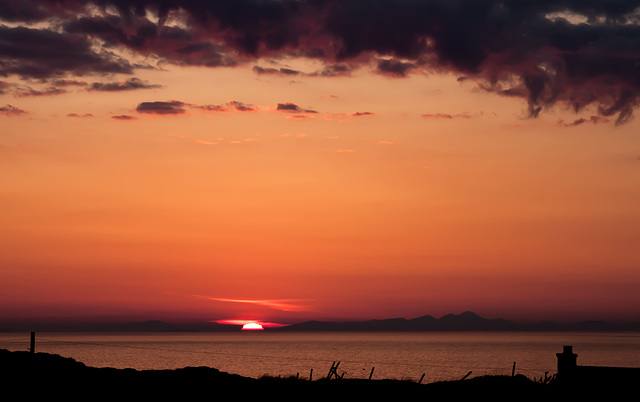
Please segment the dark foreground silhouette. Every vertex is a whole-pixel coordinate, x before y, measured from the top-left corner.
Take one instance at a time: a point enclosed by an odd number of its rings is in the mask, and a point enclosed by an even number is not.
[[[116,400],[120,401],[157,400],[250,400],[256,398],[281,400],[389,400],[393,401],[416,400],[458,400],[523,401],[576,401],[580,399],[591,399],[598,394],[610,400],[616,400],[632,388],[622,390],[619,385],[614,389],[609,389],[606,383],[593,383],[579,388],[574,385],[570,387],[560,384],[536,382],[521,375],[511,376],[485,376],[456,381],[421,384],[415,382],[395,380],[325,379],[314,381],[291,378],[265,378],[255,379],[227,373],[208,367],[189,367],[173,370],[138,370],[89,367],[72,359],[45,353],[13,352],[0,349],[0,382],[3,388],[3,396],[16,395],[15,399],[34,400],[38,399],[51,400],[60,397],[66,400]]]

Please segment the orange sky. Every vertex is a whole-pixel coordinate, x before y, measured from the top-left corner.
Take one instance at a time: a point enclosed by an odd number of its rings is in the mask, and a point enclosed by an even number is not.
[[[86,83],[66,86],[66,93],[35,96],[20,95],[19,88],[45,89],[48,83],[11,74],[1,80],[8,89],[0,94],[0,194],[0,320],[23,318],[119,320],[150,319],[246,319],[289,323],[312,319],[359,319],[440,315],[471,310],[484,316],[517,319],[639,319],[640,298],[640,153],[638,120],[616,125],[614,117],[601,117],[596,104],[574,112],[560,102],[530,118],[526,99],[481,91],[472,81],[457,80],[458,74],[439,71],[416,71],[400,76],[383,75],[368,61],[342,76],[263,74],[254,66],[310,72],[320,68],[305,58],[283,57],[277,59],[259,58],[231,67],[165,65],[157,69],[137,69],[134,76],[148,84],[146,88],[112,91],[88,90],[87,82],[128,83],[130,74],[67,76]],[[146,111],[139,105],[171,101],[179,111],[169,114]]]

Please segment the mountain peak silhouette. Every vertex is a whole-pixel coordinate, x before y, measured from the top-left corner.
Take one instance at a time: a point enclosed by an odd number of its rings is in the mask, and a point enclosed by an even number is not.
[[[518,326],[509,320],[499,319],[488,319],[481,317],[475,313],[470,311],[466,311],[458,315],[452,314],[445,315],[438,319],[430,315],[427,315],[408,320],[401,318],[397,318],[377,320],[371,320],[363,322],[330,322],[310,321],[279,328],[279,331],[399,331],[493,331],[514,330]]]

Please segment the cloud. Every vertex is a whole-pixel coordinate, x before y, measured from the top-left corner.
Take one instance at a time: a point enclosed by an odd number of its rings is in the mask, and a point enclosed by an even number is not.
[[[431,119],[453,119],[453,116],[449,114],[441,113],[434,113],[432,114],[422,114],[423,119],[424,118]]]
[[[313,115],[290,115],[286,117],[287,119],[296,120],[303,120],[315,118],[314,117]]]
[[[111,119],[123,121],[136,120],[137,120],[137,117],[128,115],[115,115],[110,117]]]
[[[343,113],[329,113],[324,115],[325,120],[331,120],[334,118],[340,119],[347,118],[357,118],[375,116],[376,114],[377,113],[369,112],[357,112],[353,113],[349,113],[351,114]]]
[[[228,110],[225,106],[219,105],[191,105],[192,108],[198,109],[211,112],[227,112]]]
[[[276,109],[278,111],[286,113],[307,114],[317,114],[318,112],[314,110],[300,108],[297,104],[289,102],[284,102],[286,103],[278,103]]]
[[[213,141],[201,139],[195,139],[194,142],[201,145],[206,145],[210,146],[211,145],[216,145],[219,143]]]
[[[10,88],[11,88],[15,85],[14,84],[4,81],[0,81],[0,95],[6,94]]]
[[[605,123],[610,122],[608,118],[601,116],[596,116],[594,115],[589,118],[581,118],[577,119],[572,122],[567,122],[560,120],[556,125],[564,127],[569,127],[578,126],[586,123],[595,124]]]
[[[346,76],[350,75],[354,67],[344,64],[325,65],[322,69],[310,72],[305,72],[288,68],[279,68],[255,66],[253,68],[254,72],[259,75],[274,75],[286,77],[298,76],[313,77],[327,77]]]
[[[125,81],[119,82],[113,82],[107,83],[95,82],[87,88],[90,91],[103,91],[107,92],[124,91],[142,89],[149,89],[160,88],[163,86],[154,84],[150,84],[146,81],[134,77]]]
[[[451,114],[441,113],[430,113],[422,114],[421,116],[426,119],[458,119],[456,118],[470,119],[474,117],[475,116],[469,113],[465,112],[464,113],[460,113],[452,115]]]
[[[28,22],[33,22],[40,21],[47,18],[49,15],[46,4],[38,4],[43,2],[27,0],[22,1],[5,1],[0,8],[0,19],[11,22],[17,21]]]
[[[29,113],[26,111],[8,104],[4,106],[0,106],[0,115],[11,116],[18,116],[23,115]]]
[[[411,69],[415,68],[415,64],[408,62],[404,62],[392,59],[383,59],[378,61],[377,65],[377,69],[379,73],[392,76],[401,77],[405,77]]]
[[[56,87],[60,87],[79,86],[84,87],[88,85],[88,83],[84,81],[67,79],[57,79],[52,82],[52,84]]]
[[[502,0],[420,0],[353,0],[342,2],[337,0],[219,1],[140,0],[130,3],[116,0],[87,1],[61,2],[49,0],[2,1],[0,19],[12,23],[0,26],[0,75],[41,78],[110,73],[132,73],[137,65],[118,55],[123,48],[141,56],[153,55],[167,63],[222,67],[286,57],[312,58],[325,66],[311,75],[326,76],[347,75],[357,66],[375,65],[379,73],[402,77],[411,72],[446,73],[466,77],[484,89],[501,95],[522,97],[527,100],[529,116],[536,117],[545,109],[563,102],[579,112],[589,105],[595,106],[601,116],[615,118],[616,125],[629,121],[640,100],[638,65],[640,61],[640,12],[637,0],[548,0],[532,1]],[[297,70],[260,68],[255,71],[261,74],[296,74]]]
[[[346,76],[350,76],[355,67],[345,64],[332,64],[334,65],[329,65],[318,71],[313,72],[307,75],[314,77],[337,77]]]
[[[350,115],[352,117],[361,117],[374,116],[377,114],[370,112],[356,112]]]
[[[34,89],[30,87],[19,87],[14,93],[15,96],[20,97],[32,97],[45,96],[62,95],[68,92],[64,89],[51,86],[53,87],[48,87],[42,90]]]
[[[189,104],[175,100],[170,101],[165,101],[143,102],[138,105],[136,109],[137,112],[142,113],[164,115],[177,115],[186,113],[185,107]]]
[[[244,112],[253,112],[257,111],[257,109],[251,105],[244,104],[244,103],[236,101],[231,101],[226,104],[233,108],[237,111]]]
[[[255,107],[238,101],[229,101],[222,105],[209,104],[205,105],[200,105],[174,100],[170,101],[164,101],[142,102],[137,106],[136,111],[140,113],[156,114],[161,115],[175,115],[186,114],[187,108],[196,109],[208,112],[217,112],[215,113],[228,112],[233,109],[238,112],[256,112],[259,110]]]
[[[290,76],[294,76],[302,74],[300,71],[287,68],[266,68],[258,66],[254,66],[252,70],[258,74],[265,75],[273,75]]]
[[[90,118],[94,117],[94,115],[89,113],[81,115],[77,113],[71,113],[66,115],[68,116],[66,117],[77,118]]]
[[[240,112],[255,112],[259,110],[251,105],[246,104],[238,101],[229,101],[222,105],[216,105],[212,104],[206,105],[196,105],[190,104],[189,106],[192,108],[210,112],[229,112],[230,110],[234,110]]]
[[[96,50],[89,39],[84,36],[62,33],[44,28],[38,29],[19,26],[15,27],[0,25],[0,61],[0,76],[17,75],[24,78],[33,78],[40,79],[61,76],[67,74],[82,75],[92,73],[133,73],[133,67],[129,62],[105,50]]]
[[[234,303],[254,304],[282,311],[292,312],[303,311],[308,311],[309,307],[301,303],[305,300],[297,299],[265,299],[261,300],[247,299],[234,299],[220,298],[208,297],[209,300],[221,302]]]

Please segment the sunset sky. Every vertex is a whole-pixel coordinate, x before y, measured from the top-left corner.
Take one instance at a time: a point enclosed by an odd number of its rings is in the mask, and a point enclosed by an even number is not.
[[[313,319],[332,320],[433,316],[470,310],[488,318],[576,320],[581,319],[638,320],[640,311],[640,121],[634,118],[640,98],[640,12],[636,1],[519,0],[314,0],[108,1],[0,0],[0,322],[29,319],[127,321],[143,319],[182,320],[252,320],[285,324]]]

